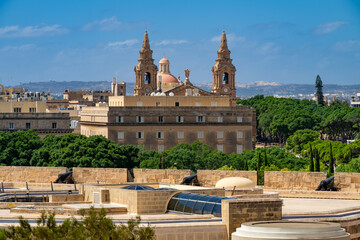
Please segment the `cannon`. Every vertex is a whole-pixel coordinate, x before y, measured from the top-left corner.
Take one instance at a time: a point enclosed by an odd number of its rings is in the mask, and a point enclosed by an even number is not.
[[[326,179],[321,181],[319,185],[315,191],[337,191],[337,190],[334,185],[334,176],[330,177]]]
[[[58,177],[54,183],[64,183],[69,184],[70,182],[70,184],[74,183],[74,180],[72,176],[72,171],[68,171],[70,172],[63,173],[58,175]]]
[[[200,186],[198,181],[197,178],[197,174],[193,174],[195,175],[191,175],[187,177],[184,177],[182,183],[180,184],[184,185],[187,185]]]

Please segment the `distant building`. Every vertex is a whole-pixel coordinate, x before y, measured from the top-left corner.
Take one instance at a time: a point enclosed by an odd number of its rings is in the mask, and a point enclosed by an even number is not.
[[[0,85],[0,91],[2,98],[0,101],[0,131],[9,131],[11,132],[19,130],[28,130],[33,129],[42,137],[48,134],[63,134],[70,133],[73,131],[70,127],[70,118],[69,113],[48,113],[46,100],[52,101],[50,95],[44,94],[27,92],[27,89],[4,89],[2,85]]]
[[[225,31],[222,35],[216,63],[212,69],[213,73],[213,85],[212,92],[208,92],[193,85],[190,81],[189,76],[190,70],[186,69],[185,74],[186,78],[183,84],[171,74],[169,60],[164,58],[159,61],[160,70],[153,62],[147,31],[145,33],[139,61],[135,68],[135,81],[134,96],[109,96],[107,105],[98,103],[96,107],[86,107],[82,109],[80,122],[81,128],[81,134],[88,136],[97,135],[102,135],[120,144],[144,145],[145,149],[151,149],[161,152],[183,142],[191,143],[197,140],[209,145],[212,149],[217,149],[226,153],[240,153],[245,149],[253,149],[256,142],[256,110],[249,107],[236,105],[235,73],[236,69],[232,64],[227,44]]]
[[[11,132],[21,130],[28,130],[32,129],[38,133],[42,137],[48,134],[62,135],[63,134],[70,133],[73,131],[70,127],[70,119],[69,114],[63,113],[0,113],[0,131],[6,131]]]
[[[350,103],[350,107],[359,108],[360,108],[360,93],[357,93],[356,97],[353,98]]]
[[[5,89],[3,85],[0,85],[0,101],[44,101],[52,99],[50,93],[41,92],[28,92],[27,89],[23,88],[6,88]]]
[[[45,113],[46,111],[46,102],[42,101],[13,101],[9,100],[11,101],[0,101],[0,113]]]

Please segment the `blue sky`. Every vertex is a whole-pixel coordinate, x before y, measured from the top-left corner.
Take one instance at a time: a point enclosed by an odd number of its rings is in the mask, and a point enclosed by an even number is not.
[[[9,85],[12,78],[12,84],[53,80],[60,81],[109,81],[117,74],[119,81],[133,82],[135,77],[133,69],[137,62],[144,32],[148,30],[156,65],[164,54],[171,62],[170,69],[173,75],[180,76],[184,81],[184,69],[191,69],[190,80],[195,83],[212,83],[211,69],[215,62],[222,30],[226,29],[231,56],[237,69],[236,76],[236,83],[247,83],[255,81],[264,81],[284,83],[304,83],[313,84],[318,73],[325,84],[360,84],[360,0],[306,0],[300,1],[278,0],[251,0],[223,1],[203,0],[161,1],[59,0],[0,0],[0,84]]]

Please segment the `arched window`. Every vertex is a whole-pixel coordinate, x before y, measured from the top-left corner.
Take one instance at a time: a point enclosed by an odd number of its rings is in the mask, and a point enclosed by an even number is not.
[[[146,84],[150,84],[151,74],[148,72],[146,72],[144,76],[144,83]]]
[[[223,84],[228,84],[229,82],[229,77],[228,73],[224,72],[223,75]]]

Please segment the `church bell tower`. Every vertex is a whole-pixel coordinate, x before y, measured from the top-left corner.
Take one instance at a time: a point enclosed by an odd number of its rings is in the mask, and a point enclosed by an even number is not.
[[[236,67],[232,64],[232,60],[230,57],[230,51],[228,48],[226,36],[225,31],[222,32],[220,48],[217,52],[218,56],[215,64],[212,69],[213,75],[213,82],[212,93],[216,95],[227,95],[231,96],[236,97],[235,78]]]
[[[154,63],[154,59],[152,59],[152,55],[153,51],[150,48],[149,40],[147,31],[145,31],[142,48],[139,52],[140,54],[140,59],[138,60],[138,64],[134,67],[135,75],[135,80],[134,95],[149,95],[156,90],[156,84],[158,67]]]

